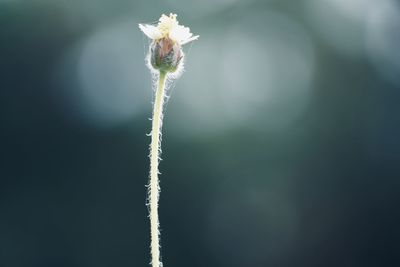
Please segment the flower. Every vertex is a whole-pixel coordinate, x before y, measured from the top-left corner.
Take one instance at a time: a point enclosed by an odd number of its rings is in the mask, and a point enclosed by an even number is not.
[[[168,17],[164,13],[160,18],[157,26],[146,24],[139,24],[139,27],[143,33],[147,35],[151,39],[156,41],[165,38],[171,39],[174,43],[178,43],[179,45],[183,45],[198,39],[199,35],[193,36],[189,28],[178,24],[180,23],[176,20],[177,15],[171,13]]]
[[[195,36],[191,33],[189,28],[179,24],[176,18],[177,15],[172,13],[167,17],[164,13],[160,18],[157,26],[145,24],[139,24],[140,30],[153,41],[150,47],[150,51],[149,60],[152,67],[157,70],[165,72],[175,72],[181,64],[183,56],[183,52],[181,46],[190,42],[198,39],[198,35]]]

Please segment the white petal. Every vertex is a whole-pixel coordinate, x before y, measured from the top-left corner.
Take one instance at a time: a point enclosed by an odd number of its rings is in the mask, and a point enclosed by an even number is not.
[[[178,21],[176,19],[177,15],[172,13],[168,16],[164,14],[163,13],[159,20],[159,26],[162,25],[168,26],[169,28],[172,27],[176,27],[174,26],[178,25]]]
[[[154,39],[158,39],[162,37],[162,34],[158,28],[152,25],[144,24],[139,24],[139,27],[144,34],[150,38],[154,40]]]
[[[169,37],[174,40],[180,43],[184,42],[184,41],[189,39],[192,37],[192,33],[191,33],[189,28],[181,25],[178,25],[172,29],[169,34]]]
[[[197,40],[199,37],[199,35],[195,35],[197,36],[194,36],[185,40],[184,40],[179,44],[183,45],[195,40]]]

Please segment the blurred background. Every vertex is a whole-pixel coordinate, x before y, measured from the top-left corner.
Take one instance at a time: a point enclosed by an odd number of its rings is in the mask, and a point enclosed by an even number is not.
[[[164,125],[160,215],[164,266],[306,267],[400,266],[400,166],[400,3],[394,0],[286,0],[193,0],[140,1],[126,0],[0,0],[0,267],[83,266],[149,266],[149,223],[145,204],[149,165],[148,154],[152,94],[150,74],[144,62],[148,41],[138,28],[138,23],[155,23],[162,13],[176,12],[181,23],[190,27],[201,39],[186,47],[186,73],[170,87]]]

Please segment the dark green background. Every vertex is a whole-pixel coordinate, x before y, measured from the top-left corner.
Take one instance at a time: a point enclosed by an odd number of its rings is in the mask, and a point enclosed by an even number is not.
[[[136,25],[141,22],[153,22],[163,13],[176,12],[181,22],[201,36],[199,40],[187,46],[186,71],[169,92],[172,96],[167,105],[164,129],[160,211],[163,262],[165,267],[191,266],[288,267],[384,267],[400,266],[399,164],[400,160],[400,29],[400,8],[396,1],[342,1],[336,0],[272,1],[182,1],[85,0],[49,1],[0,0],[0,267],[83,266],[149,266],[149,224],[146,205],[146,186],[148,179],[148,153],[151,107],[151,77],[144,63],[147,41]]]

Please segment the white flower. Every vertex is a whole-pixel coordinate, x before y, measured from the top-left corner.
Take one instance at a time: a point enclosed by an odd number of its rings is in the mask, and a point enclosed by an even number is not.
[[[177,15],[172,13],[168,16],[164,15],[164,14],[160,17],[158,25],[156,26],[145,24],[138,24],[141,31],[151,39],[157,41],[161,39],[166,38],[170,39],[174,42],[178,43],[179,45],[183,45],[198,39],[198,35],[195,36],[191,33],[189,28],[178,24],[180,23],[176,20]]]

